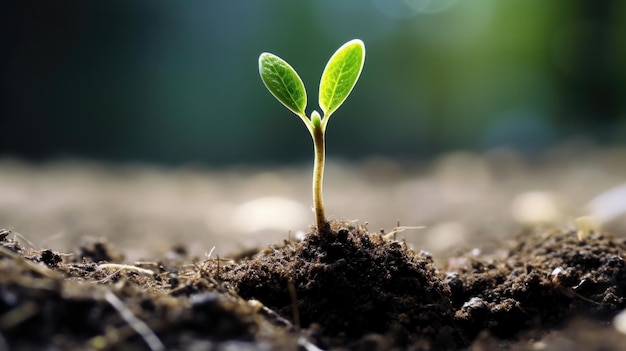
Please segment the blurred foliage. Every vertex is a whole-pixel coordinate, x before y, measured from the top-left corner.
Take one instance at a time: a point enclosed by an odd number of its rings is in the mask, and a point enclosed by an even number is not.
[[[367,46],[367,59],[360,83],[332,123],[328,139],[330,157],[356,158],[374,154],[404,157],[418,157],[457,148],[477,149],[507,147],[534,152],[576,135],[584,135],[606,144],[626,141],[626,1],[373,0],[259,1],[26,1],[2,6],[3,53],[0,64],[2,91],[0,154],[39,159],[68,156],[112,160],[172,163],[195,162],[226,164],[253,162],[274,163],[309,159],[311,144],[298,119],[268,95],[257,73],[257,57],[264,50],[283,57],[297,69],[309,89],[309,101],[316,102],[319,72],[335,48],[351,38],[361,38]]]

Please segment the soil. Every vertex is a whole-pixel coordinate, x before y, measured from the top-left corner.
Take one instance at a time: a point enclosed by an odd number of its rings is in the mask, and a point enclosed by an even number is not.
[[[626,335],[617,330],[615,318],[626,306],[626,241],[619,219],[609,232],[594,226],[573,226],[566,222],[517,224],[516,234],[505,235],[482,250],[475,246],[437,255],[424,251],[404,236],[399,225],[392,230],[370,231],[366,222],[333,220],[328,230],[289,234],[286,238],[257,248],[240,247],[227,256],[208,249],[202,257],[194,255],[191,245],[170,244],[168,250],[150,252],[147,260],[128,260],[127,254],[132,248],[119,249],[109,239],[84,237],[64,250],[37,247],[16,229],[0,229],[0,350],[84,350],[421,350],[626,350]]]

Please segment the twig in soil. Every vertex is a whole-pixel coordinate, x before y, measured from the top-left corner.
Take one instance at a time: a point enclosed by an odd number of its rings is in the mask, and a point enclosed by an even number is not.
[[[210,261],[214,261],[216,259],[209,259],[201,263],[194,259],[191,265],[186,265],[183,267],[192,267],[196,269],[190,272],[186,272],[184,275],[187,280],[187,282],[183,284],[176,288],[169,290],[169,294],[172,295],[177,294],[178,292],[187,288],[189,284],[195,284],[202,281],[206,288],[211,288],[223,292],[230,292],[230,290],[222,285],[205,267],[206,263]],[[220,260],[218,257],[218,264]]]
[[[208,260],[209,259],[210,259],[212,254],[216,248],[216,246],[213,246],[209,252],[205,254]]]
[[[381,235],[386,239],[391,239],[396,240],[396,234],[400,233],[406,230],[410,230],[421,229],[427,228],[424,226],[400,226],[400,222],[398,220],[396,228],[395,226],[392,231],[388,233],[384,233],[384,229],[381,229]]]
[[[292,310],[294,323],[298,330],[301,326],[300,324],[300,320],[299,309],[297,301],[297,295],[295,283],[293,279],[289,279],[287,283],[288,290],[290,295],[292,306]]]
[[[254,308],[262,313],[269,321],[273,321],[275,325],[283,326],[289,330],[296,330],[295,326],[288,320],[276,312],[262,304],[260,301],[252,299],[253,300],[248,300],[248,304]],[[244,299],[238,296],[236,296],[239,298]]]
[[[157,262],[153,261],[135,261],[133,264],[134,266],[139,267],[154,267],[154,269],[158,270],[160,266],[161,265]]]
[[[298,345],[302,347],[307,351],[324,351],[312,343],[304,337],[299,337],[298,340]]]
[[[116,295],[109,291],[107,291],[105,297],[108,303],[117,310],[120,315],[128,324],[135,331],[141,336],[152,351],[158,351],[165,350],[165,346],[153,331],[149,328],[147,324],[135,316],[132,312]]]
[[[156,275],[154,271],[147,269],[138,267],[131,265],[121,264],[107,263],[97,265],[99,268],[105,270],[115,270],[114,274],[111,275],[101,280],[101,282],[105,282],[113,275],[118,272],[125,271],[129,271],[137,273],[137,274],[150,277],[155,278]]]
[[[221,258],[218,256],[215,258],[210,258],[210,256],[213,251],[212,249],[203,263],[199,265],[197,261],[194,260],[193,265],[196,269],[199,274],[198,276],[206,279],[218,287],[220,285],[218,281],[220,279],[220,275],[221,271],[220,262],[231,262],[234,260],[230,259]],[[216,272],[215,277],[204,267],[207,262],[216,262]]]
[[[279,315],[278,313],[267,307],[257,300],[251,299],[246,302],[252,307],[256,313],[261,313],[265,317],[267,321],[275,325],[278,325],[283,327],[290,331],[297,331],[301,330],[299,326],[296,328],[293,323]],[[297,340],[297,344],[306,351],[321,351],[323,350],[312,343],[304,336],[299,331],[299,335]]]

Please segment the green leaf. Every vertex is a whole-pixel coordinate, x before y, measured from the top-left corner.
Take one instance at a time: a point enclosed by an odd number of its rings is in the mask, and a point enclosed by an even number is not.
[[[262,53],[259,58],[259,72],[262,80],[269,91],[284,105],[294,113],[301,116],[305,114],[305,110],[307,102],[307,98],[305,88],[301,79],[295,70],[285,61],[279,57],[270,53]]]
[[[324,114],[325,119],[331,114],[343,103],[354,87],[359,77],[363,67],[365,55],[365,50],[364,43],[358,39],[354,39],[341,46],[332,56],[325,67],[321,80],[319,89],[319,104]]]

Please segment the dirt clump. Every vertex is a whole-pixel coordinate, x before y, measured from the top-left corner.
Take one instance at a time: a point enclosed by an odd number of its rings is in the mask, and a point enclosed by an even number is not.
[[[425,252],[416,253],[402,241],[393,240],[377,233],[370,235],[364,227],[344,222],[332,222],[330,231],[311,232],[301,242],[286,242],[280,247],[268,248],[252,259],[227,268],[221,278],[232,282],[241,296],[248,299],[256,299],[285,317],[298,320],[301,327],[315,329],[322,347],[345,345],[373,344],[391,346],[405,346],[411,344],[418,344],[441,349],[457,347],[461,342],[454,326],[449,287],[443,283],[430,255]],[[388,340],[384,342],[375,340],[384,340],[375,336],[383,334]]]
[[[626,252],[626,240],[604,233],[592,233],[579,240],[575,231],[545,230],[532,230],[528,229],[519,234],[509,250],[501,258],[465,256],[456,262],[464,262],[449,268],[455,270],[448,282],[451,288],[451,301],[456,310],[455,321],[464,330],[466,337],[472,339],[480,332],[486,330],[498,338],[513,338],[521,332],[530,328],[545,330],[561,326],[568,318],[585,317],[608,321],[618,312],[626,307],[626,264],[623,257]]]

